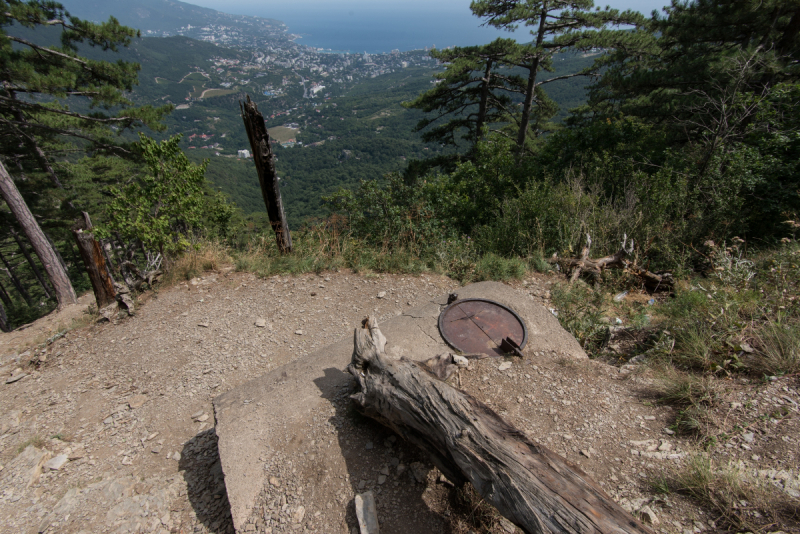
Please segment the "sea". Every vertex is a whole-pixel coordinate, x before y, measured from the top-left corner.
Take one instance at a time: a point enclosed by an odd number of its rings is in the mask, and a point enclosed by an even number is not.
[[[481,25],[481,20],[471,14],[470,9],[444,10],[433,7],[426,9],[348,8],[323,5],[300,12],[292,10],[289,3],[287,7],[272,6],[269,10],[251,9],[249,14],[280,20],[288,26],[288,32],[297,36],[296,43],[323,49],[330,52],[380,54],[395,50],[406,51],[436,47],[440,49],[452,46],[465,46],[485,44],[499,37],[530,37],[526,28],[512,33]]]

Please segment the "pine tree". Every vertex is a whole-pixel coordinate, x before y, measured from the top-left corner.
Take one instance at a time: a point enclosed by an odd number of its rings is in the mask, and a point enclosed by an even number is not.
[[[621,12],[613,9],[593,10],[594,0],[474,0],[471,4],[472,13],[485,20],[485,24],[509,30],[516,30],[520,24],[532,27],[533,42],[518,46],[512,55],[505,60],[528,71],[521,116],[517,136],[517,145],[523,150],[530,135],[536,136],[540,132],[530,127],[533,118],[533,125],[541,125],[548,113],[553,114],[553,104],[547,97],[542,86],[565,78],[598,74],[599,64],[572,74],[542,79],[539,74],[543,71],[553,72],[552,58],[557,54],[568,51],[587,51],[597,48],[624,46],[629,37],[630,31],[608,29],[613,26],[636,24],[642,24],[646,21],[641,14],[630,11]]]
[[[446,65],[444,71],[435,74],[436,86],[405,105],[435,115],[424,118],[417,124],[416,131],[421,131],[436,123],[436,126],[423,133],[422,140],[458,146],[460,141],[466,141],[473,147],[480,138],[485,127],[510,121],[513,113],[510,93],[521,92],[523,87],[521,78],[510,74],[505,58],[517,47],[511,39],[498,39],[488,45],[452,48],[443,50],[433,50],[430,55]]]
[[[142,124],[158,129],[161,118],[171,110],[171,106],[156,108],[149,106],[136,107],[126,96],[137,82],[138,64],[120,61],[113,62],[83,57],[78,54],[78,44],[106,51],[116,51],[119,46],[127,46],[139,33],[118,23],[113,17],[101,24],[84,21],[70,15],[60,3],[44,0],[0,0],[0,141],[0,192],[41,261],[54,288],[60,307],[76,302],[75,294],[62,262],[42,231],[8,171],[7,162],[21,168],[25,162],[33,162],[59,188],[63,187],[43,146],[55,138],[80,140],[84,150],[94,153],[131,154],[117,136],[122,130]],[[47,28],[59,30],[59,45],[46,45],[35,41],[47,41]]]

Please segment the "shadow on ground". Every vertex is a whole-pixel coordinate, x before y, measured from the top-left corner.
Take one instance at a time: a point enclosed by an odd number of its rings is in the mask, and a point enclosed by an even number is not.
[[[449,489],[437,483],[434,476],[438,471],[432,471],[432,465],[421,450],[397,436],[394,432],[355,410],[349,397],[355,390],[355,381],[349,375],[338,369],[329,368],[324,370],[325,375],[314,381],[323,395],[335,408],[335,414],[328,420],[335,428],[341,455],[345,461],[351,489],[356,494],[371,490],[375,496],[378,517],[382,534],[432,533],[441,534],[450,531],[448,521],[430,508],[430,501],[437,499],[447,500]],[[346,508],[346,522],[351,532],[358,532],[354,501],[350,499]],[[348,387],[331,387],[332,384],[349,384]]]
[[[218,534],[234,534],[234,528],[217,446],[218,439],[214,427],[198,434],[186,443],[181,453],[179,468],[182,473],[188,489],[188,498],[195,513],[199,524],[205,527],[206,531]]]

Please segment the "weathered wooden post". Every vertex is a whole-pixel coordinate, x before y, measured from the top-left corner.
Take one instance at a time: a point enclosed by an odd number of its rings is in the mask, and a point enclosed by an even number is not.
[[[291,253],[292,245],[290,232],[283,208],[278,178],[276,173],[273,154],[270,146],[269,137],[262,113],[258,111],[256,104],[246,95],[246,102],[240,102],[241,113],[250,144],[260,184],[270,223],[275,231],[277,244],[281,253]]]
[[[88,274],[95,294],[98,311],[116,302],[116,293],[112,276],[107,267],[100,243],[96,240],[91,232],[93,227],[88,214],[83,211],[83,220],[75,224],[71,229]]]

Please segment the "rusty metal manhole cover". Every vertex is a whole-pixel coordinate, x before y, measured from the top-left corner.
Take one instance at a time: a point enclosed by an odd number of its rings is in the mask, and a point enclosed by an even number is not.
[[[509,337],[512,345],[521,350],[527,342],[527,332],[524,322],[513,310],[499,303],[487,299],[469,298],[455,301],[442,312],[439,318],[439,330],[445,341],[452,347],[464,353],[480,353],[495,357],[503,356],[512,351],[508,344],[502,343]]]

